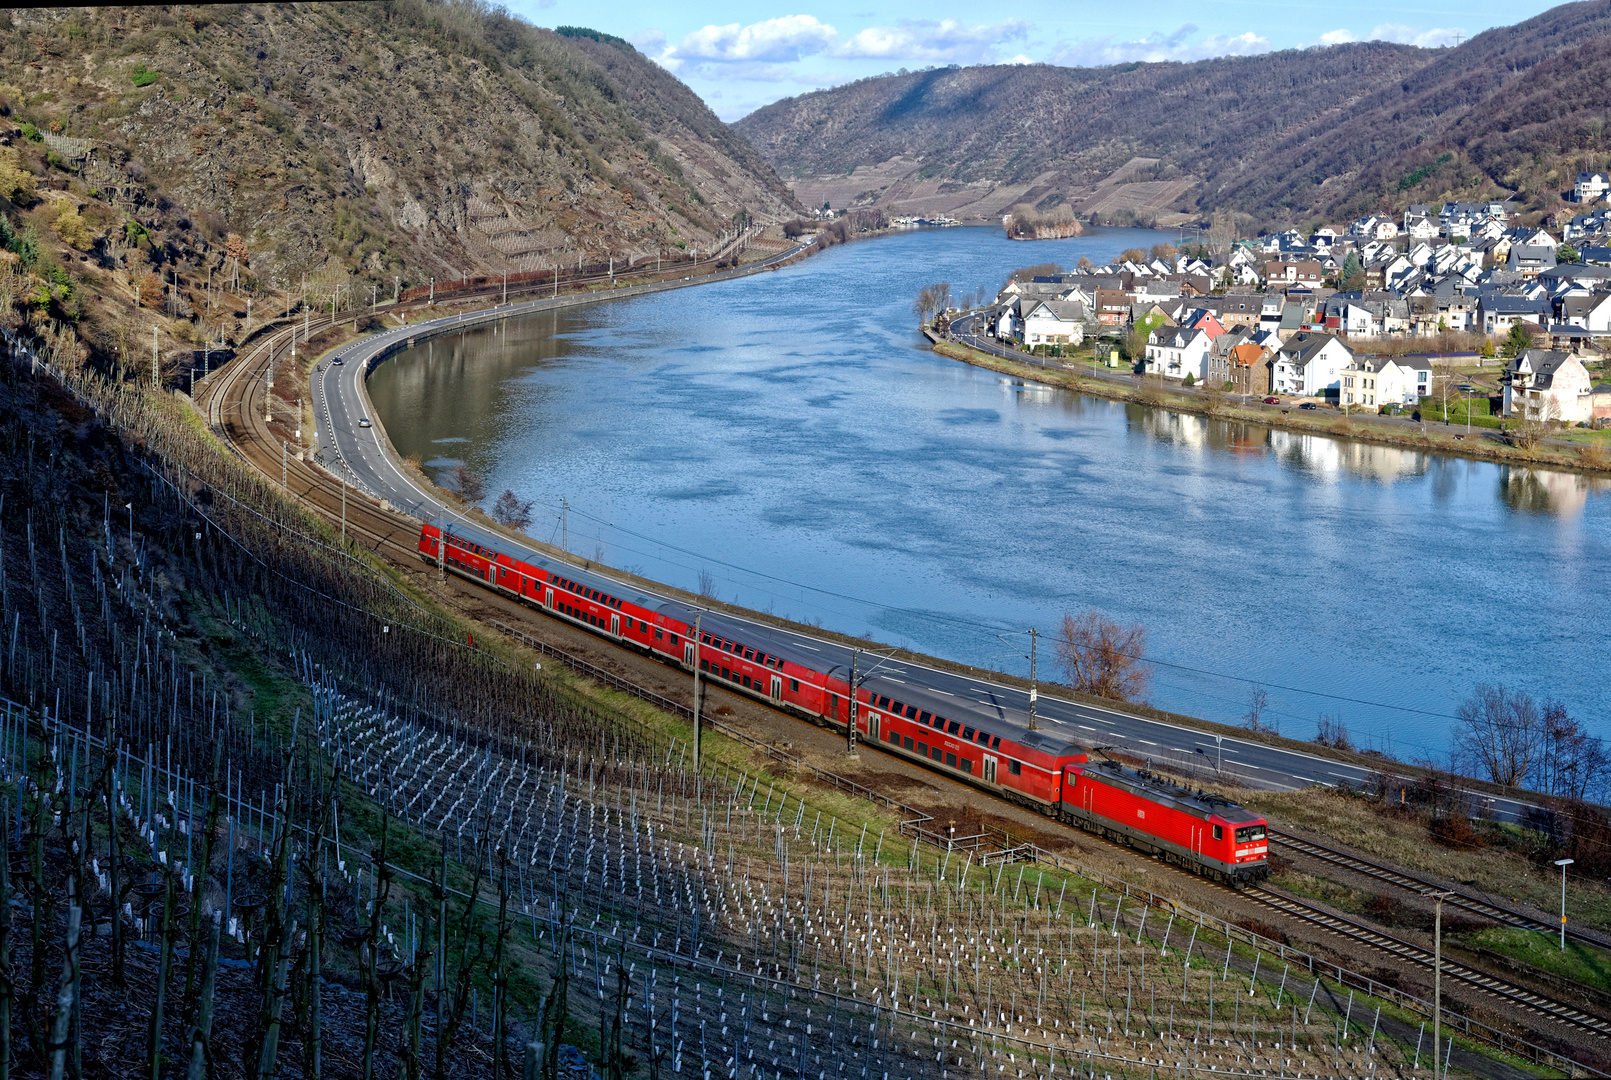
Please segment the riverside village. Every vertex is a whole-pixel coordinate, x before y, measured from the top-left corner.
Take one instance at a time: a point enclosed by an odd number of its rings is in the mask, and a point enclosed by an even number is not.
[[[1433,398],[1438,418],[1491,428],[1514,422],[1555,430],[1611,427],[1611,374],[1605,349],[1611,332],[1611,179],[1599,172],[1579,174],[1571,195],[1578,205],[1536,226],[1519,226],[1512,204],[1450,202],[1438,207],[1411,205],[1400,218],[1369,216],[1307,235],[1295,230],[1217,246],[1156,244],[1149,253],[1132,249],[1108,266],[1032,267],[1013,276],[988,310],[989,334],[1011,351],[1078,364],[1121,367],[1168,385],[1306,408],[1417,416]]]

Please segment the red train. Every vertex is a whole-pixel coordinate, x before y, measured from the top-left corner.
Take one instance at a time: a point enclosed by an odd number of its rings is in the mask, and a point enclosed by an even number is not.
[[[991,792],[1227,883],[1240,884],[1267,874],[1266,822],[1244,809],[1113,762],[1091,763],[1084,746],[1054,730],[1031,730],[1011,703],[962,698],[876,673],[856,678],[858,737]],[[703,611],[525,549],[512,541],[444,517],[422,526],[418,553],[427,562],[691,672],[696,668],[709,680],[820,723],[843,728],[849,716],[851,650],[837,644],[715,611]],[[699,641],[692,636],[699,615]]]

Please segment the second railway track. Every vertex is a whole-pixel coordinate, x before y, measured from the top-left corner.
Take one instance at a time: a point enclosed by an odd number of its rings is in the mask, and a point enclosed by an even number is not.
[[[1429,969],[1436,960],[1432,951],[1368,926],[1314,907],[1294,898],[1262,888],[1247,888],[1245,894],[1272,909],[1291,917],[1323,928],[1333,934]],[[1611,1021],[1570,1004],[1513,984],[1493,975],[1445,958],[1440,962],[1443,974],[1511,1005],[1602,1036],[1611,1036]]]
[[[1436,891],[1445,893],[1448,905],[1502,924],[1542,932],[1555,933],[1557,927],[1527,914],[1394,869],[1362,857],[1271,828],[1269,835],[1273,842],[1313,858],[1415,893],[1425,894]],[[1603,935],[1567,925],[1567,936],[1599,948],[1611,948],[1611,941]]]

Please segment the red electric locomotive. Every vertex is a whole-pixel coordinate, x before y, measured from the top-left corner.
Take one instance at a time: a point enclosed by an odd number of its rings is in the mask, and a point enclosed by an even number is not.
[[[1058,816],[1084,828],[1231,885],[1241,885],[1268,876],[1266,820],[1220,797],[1187,788],[1145,769],[1136,770],[1110,761],[1067,766]]]
[[[1237,884],[1263,875],[1265,866],[1264,822],[1241,808],[1114,764],[1090,764],[1083,746],[1058,732],[1055,720],[1033,731],[1006,707],[944,695],[876,674],[857,680],[858,737],[950,776],[1216,878]],[[418,551],[424,561],[687,671],[826,726],[843,730],[849,717],[848,648],[718,611],[703,611],[525,549],[512,540],[448,519],[437,519],[422,526]],[[694,635],[696,613],[701,623],[697,642]]]

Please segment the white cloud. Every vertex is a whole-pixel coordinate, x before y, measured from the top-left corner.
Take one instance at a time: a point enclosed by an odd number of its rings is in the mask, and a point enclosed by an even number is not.
[[[1370,39],[1413,45],[1422,48],[1434,48],[1457,45],[1466,36],[1460,28],[1439,28],[1423,29],[1402,24],[1381,24],[1374,28],[1369,35]]]
[[[762,21],[745,26],[735,23],[720,26],[708,25],[685,36],[680,43],[663,51],[659,59],[670,68],[671,62],[690,61],[706,63],[790,63],[827,50],[837,39],[836,29],[810,15],[792,15]]]
[[[1024,40],[1031,25],[1017,18],[994,24],[969,27],[955,19],[903,21],[893,26],[870,27],[855,34],[833,51],[835,56],[857,59],[905,60],[950,63],[983,63],[995,60],[998,47],[1007,42]]]
[[[1140,40],[1116,41],[1110,37],[1059,43],[1049,59],[1052,63],[1082,66],[1098,66],[1131,62],[1193,61],[1221,56],[1241,56],[1267,52],[1272,48],[1270,40],[1251,31],[1231,36],[1216,34],[1193,40],[1200,28],[1188,23],[1167,35],[1154,34]]]
[[[650,28],[628,36],[628,41],[645,54],[653,55],[663,50],[666,44],[667,37],[664,31],[658,28]]]
[[[1345,28],[1329,31],[1321,35],[1312,45],[1326,47],[1362,41],[1382,41],[1411,45],[1422,48],[1436,48],[1456,45],[1467,36],[1461,28],[1441,27],[1425,29],[1398,23],[1386,23],[1375,26],[1368,34],[1360,36]]]

